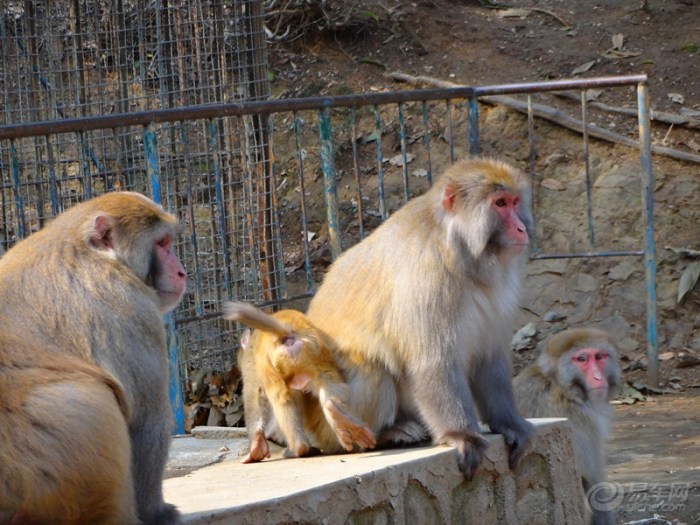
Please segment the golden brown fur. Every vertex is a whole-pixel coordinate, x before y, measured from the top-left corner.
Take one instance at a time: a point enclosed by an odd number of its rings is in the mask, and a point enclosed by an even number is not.
[[[339,371],[332,350],[333,342],[310,322],[303,313],[293,310],[283,310],[269,315],[247,303],[225,303],[224,318],[236,320],[256,329],[251,335],[244,335],[239,360],[244,382],[244,401],[248,431],[251,439],[251,450],[243,462],[260,461],[270,453],[263,435],[272,431],[270,425],[277,425],[291,454],[297,456],[307,455],[313,448],[325,453],[335,453],[352,450],[355,443],[361,448],[372,448],[375,442],[372,432],[347,409],[347,385]]]
[[[0,523],[63,524],[179,524],[178,511],[163,502],[161,485],[171,426],[171,414],[167,392],[167,358],[162,313],[176,306],[184,290],[184,270],[168,246],[176,231],[176,220],[151,201],[137,193],[113,193],[76,205],[33,235],[14,246],[0,260],[0,424]]]
[[[97,368],[77,359],[47,355],[29,359],[35,347],[25,340],[2,334],[0,338],[0,349],[9,345],[20,351],[12,355],[0,352],[0,441],[0,462],[3,474],[0,484],[0,523],[6,523],[13,515],[18,524],[30,518],[36,523],[77,524],[100,523],[136,523],[130,464],[130,446],[125,420],[128,410],[121,387],[114,379]]]
[[[517,305],[530,213],[530,182],[525,175],[504,163],[486,159],[464,160],[449,167],[426,194],[408,202],[368,237],[344,253],[331,267],[306,313],[311,321],[335,341],[339,365],[349,383],[351,408],[378,433],[381,442],[412,443],[426,438],[426,429],[435,442],[453,443],[457,448],[458,462],[468,479],[472,476],[487,444],[479,434],[476,407],[494,431],[502,433],[510,449],[512,466],[525,454],[534,431],[515,411],[510,382],[509,338],[512,316]],[[496,202],[501,197],[508,199],[509,207],[497,208]]]

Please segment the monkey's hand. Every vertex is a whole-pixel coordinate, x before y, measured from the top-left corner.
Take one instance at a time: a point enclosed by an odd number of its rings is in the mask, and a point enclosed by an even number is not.
[[[482,460],[484,454],[488,446],[488,442],[484,437],[477,433],[465,432],[448,432],[438,442],[452,445],[456,448],[458,465],[465,477],[466,481],[471,481]]]
[[[257,432],[251,440],[250,451],[241,461],[243,463],[250,463],[262,461],[264,459],[270,457],[269,446],[267,440],[262,432]]]
[[[512,469],[516,468],[522,458],[531,451],[536,431],[533,425],[524,419],[518,417],[503,424],[493,423],[488,423],[491,431],[502,435],[506,445],[509,450],[509,467]]]
[[[373,433],[366,425],[356,418],[342,410],[334,401],[329,399],[324,402],[323,409],[326,418],[333,429],[341,445],[345,450],[352,451],[355,442],[363,449],[373,449],[376,445],[376,439]]]

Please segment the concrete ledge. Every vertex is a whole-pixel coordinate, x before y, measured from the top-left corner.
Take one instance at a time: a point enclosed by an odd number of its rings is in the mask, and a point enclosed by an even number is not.
[[[294,459],[272,458],[257,464],[244,465],[236,461],[227,461],[198,469],[184,476],[165,480],[164,488],[166,501],[176,504],[189,524],[247,524],[254,525],[278,523],[317,524],[480,524],[579,524],[584,522],[584,505],[580,476],[575,470],[570,428],[564,420],[533,420],[539,431],[533,452],[525,458],[516,471],[509,471],[503,438],[489,434],[490,446],[479,472],[473,482],[467,483],[457,468],[453,450],[447,446],[389,450],[378,452]],[[212,452],[218,450],[217,440],[212,440]],[[174,449],[182,446],[174,440]]]

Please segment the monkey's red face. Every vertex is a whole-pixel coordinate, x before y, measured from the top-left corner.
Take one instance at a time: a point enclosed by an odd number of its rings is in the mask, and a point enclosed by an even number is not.
[[[161,310],[166,313],[177,305],[185,290],[186,282],[186,273],[183,266],[172,249],[172,238],[169,234],[155,240],[153,263],[156,269],[154,273],[155,277],[155,285],[160,301]]]
[[[508,247],[525,247],[528,243],[528,235],[526,227],[520,217],[520,212],[521,200],[519,195],[504,191],[500,191],[492,195],[491,206],[500,219],[502,228],[500,237],[502,245]]]
[[[574,352],[572,356],[572,362],[582,373],[587,389],[590,395],[597,398],[603,398],[607,395],[608,387],[608,383],[605,372],[610,356],[606,350],[595,348],[583,348]]]

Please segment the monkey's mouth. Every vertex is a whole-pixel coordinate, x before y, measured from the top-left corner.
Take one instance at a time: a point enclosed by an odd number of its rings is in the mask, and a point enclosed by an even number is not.
[[[176,307],[185,291],[184,287],[180,290],[157,290],[158,297],[160,305],[160,308],[163,313],[167,313]]]

